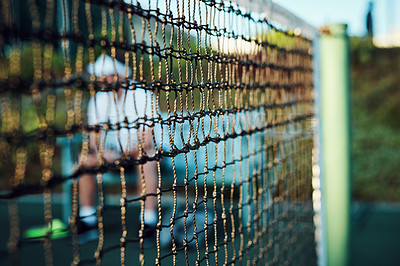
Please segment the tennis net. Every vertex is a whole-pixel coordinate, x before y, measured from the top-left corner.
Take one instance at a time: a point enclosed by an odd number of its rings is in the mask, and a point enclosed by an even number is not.
[[[314,104],[312,39],[298,29],[284,27],[266,16],[267,4],[257,2],[259,10],[248,6],[255,3],[197,0],[158,1],[70,0],[48,1],[28,0],[12,1],[2,0],[0,14],[0,104],[1,204],[7,206],[9,230],[1,229],[8,240],[2,242],[0,259],[14,264],[34,259],[48,264],[133,264],[242,265],[316,265],[312,196],[312,160],[314,141]],[[93,200],[94,213],[94,237],[82,238],[82,223],[88,220],[81,211]],[[35,214],[41,225],[31,223],[30,212],[23,205],[23,199],[29,199],[33,195],[39,195],[42,207]],[[62,201],[64,221],[56,199],[61,193],[67,200]],[[92,192],[95,199],[87,198]]]

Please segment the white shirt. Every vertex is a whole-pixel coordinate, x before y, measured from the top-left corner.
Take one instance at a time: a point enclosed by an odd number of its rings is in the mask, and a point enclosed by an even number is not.
[[[151,104],[151,92],[140,88],[135,89],[137,90],[128,90],[125,95],[125,89],[119,98],[116,92],[97,92],[96,95],[89,100],[87,112],[88,124],[92,126],[99,125],[101,129],[103,129],[101,136],[101,143],[106,137],[105,144],[105,148],[111,148],[117,151],[120,151],[122,145],[122,151],[125,152],[127,148],[131,148],[138,144],[137,129],[134,127],[141,123],[145,122],[149,125],[149,121],[145,121],[145,119],[152,119]],[[153,102],[154,111],[153,115],[156,116],[156,112],[155,99]],[[107,123],[110,123],[111,127],[109,130],[104,130]],[[118,123],[120,127],[120,131],[116,130]],[[143,130],[143,125],[139,125],[140,130]],[[128,124],[125,124],[125,117],[127,120]]]

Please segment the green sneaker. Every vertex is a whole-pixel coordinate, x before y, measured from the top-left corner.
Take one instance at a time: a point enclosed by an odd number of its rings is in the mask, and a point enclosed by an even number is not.
[[[28,229],[23,232],[23,238],[26,240],[34,241],[35,240],[42,240],[48,235],[50,239],[56,239],[66,237],[70,235],[69,227],[64,224],[60,219],[53,219],[51,223],[47,226],[43,226],[33,227]]]

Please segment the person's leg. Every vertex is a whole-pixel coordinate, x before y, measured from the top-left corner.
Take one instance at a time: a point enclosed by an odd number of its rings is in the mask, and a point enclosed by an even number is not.
[[[157,185],[158,183],[157,164],[154,160],[150,162],[146,162],[143,166],[143,171],[145,186],[145,194],[147,195],[152,194],[156,195]],[[156,196],[147,196],[145,202],[145,223],[155,225],[157,222],[158,217],[156,207]],[[152,141],[151,130],[147,130],[145,133],[144,148],[145,152],[149,155],[154,155],[154,150]],[[142,187],[142,180],[141,175],[139,172],[138,185],[139,193],[141,193],[143,188]],[[137,170],[140,171],[140,169]]]
[[[152,161],[153,162],[148,162],[143,165],[143,169],[146,188],[146,194],[156,194],[157,184],[158,183],[157,178],[157,166],[156,162]],[[146,199],[145,205],[145,209],[155,209],[156,205],[156,196],[148,196]]]
[[[79,182],[79,196],[80,206],[94,206],[94,196],[96,188],[96,184],[94,176],[91,174],[84,174],[80,177]]]
[[[96,189],[96,183],[94,175],[89,173],[85,173],[80,176],[79,181],[79,201],[80,203],[79,216],[82,217],[82,221],[86,223],[91,226],[96,225],[97,221],[95,214],[96,210],[94,201],[94,197]],[[82,167],[91,167],[96,166],[97,162],[97,158],[96,154],[90,153],[85,160],[81,166]]]

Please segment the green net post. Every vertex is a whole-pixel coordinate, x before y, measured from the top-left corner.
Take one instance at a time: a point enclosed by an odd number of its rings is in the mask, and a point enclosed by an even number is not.
[[[321,87],[321,101],[320,106],[321,110],[321,143],[323,178],[324,208],[325,212],[324,216],[325,224],[326,264],[330,266],[333,265],[349,265],[349,259],[350,205],[350,189],[351,185],[350,168],[350,124],[349,105],[350,83],[349,66],[350,68],[349,53],[349,42],[347,32],[347,25],[339,24],[327,26],[321,35],[320,46],[321,57],[320,61]]]

